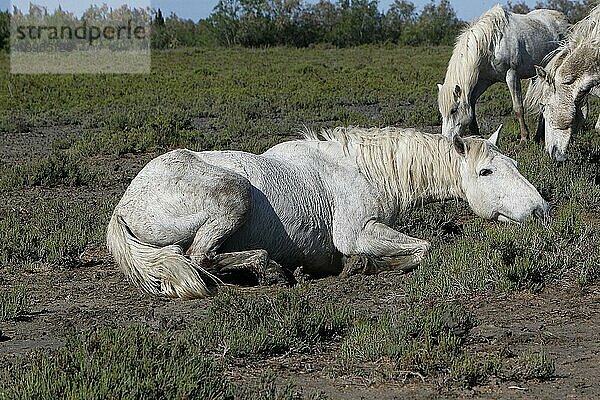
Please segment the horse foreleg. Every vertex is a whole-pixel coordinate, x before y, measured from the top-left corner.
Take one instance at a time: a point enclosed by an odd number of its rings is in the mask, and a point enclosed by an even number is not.
[[[540,143],[540,142],[545,140],[545,121],[543,116],[544,115],[540,113],[538,120],[535,138],[534,139],[536,143]]]
[[[479,135],[480,133],[476,115],[475,108],[475,102],[472,102],[471,106],[472,112],[472,118],[469,126],[469,130],[472,135]]]
[[[529,140],[529,132],[527,127],[525,123],[524,114],[523,98],[521,84],[520,80],[517,74],[516,70],[510,69],[507,73],[506,78],[506,82],[508,86],[511,96],[513,105],[513,110],[516,116],[520,126],[520,132],[521,140]]]
[[[430,247],[430,244],[426,241],[403,234],[381,223],[375,222],[368,222],[360,233],[357,239],[353,254],[369,259],[374,266],[377,272],[384,270],[398,270],[405,271],[413,269],[419,264]]]

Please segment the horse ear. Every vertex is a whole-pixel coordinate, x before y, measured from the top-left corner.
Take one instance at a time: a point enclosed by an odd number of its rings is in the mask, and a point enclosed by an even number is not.
[[[443,85],[441,84],[437,84],[438,90],[441,91],[443,87]]]
[[[499,139],[499,134],[503,126],[502,123],[497,130],[492,134],[488,140],[488,142],[489,142],[495,146],[497,145],[498,137]]]
[[[536,75],[542,79],[546,80],[547,76],[548,78],[548,74],[547,72],[543,67],[536,65],[535,64]]]
[[[458,85],[456,85],[454,89],[454,97],[455,101],[458,101],[460,99],[462,92],[462,90],[460,86]]]
[[[462,156],[466,156],[467,148],[465,141],[458,135],[453,136],[453,145],[456,151]]]

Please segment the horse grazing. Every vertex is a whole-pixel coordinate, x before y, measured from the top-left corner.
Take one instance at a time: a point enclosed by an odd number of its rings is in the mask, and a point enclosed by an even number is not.
[[[538,126],[538,136],[545,136],[545,149],[556,161],[564,161],[567,157],[567,148],[572,134],[578,131],[584,119],[588,95],[591,91],[600,92],[595,87],[600,85],[600,6],[596,6],[587,17],[575,24],[570,31],[568,37],[551,57],[545,68],[537,67],[537,76],[528,89],[526,100],[528,110],[541,114]],[[600,119],[595,129],[600,130]]]
[[[546,55],[557,48],[569,25],[568,21],[562,13],[552,10],[536,10],[524,15],[507,12],[499,6],[495,6],[466,28],[457,39],[448,67],[443,85],[439,85],[438,105],[442,118],[442,134],[450,138],[464,133],[468,126],[472,134],[479,134],[475,111],[475,105],[480,96],[492,85],[497,82],[506,82],[512,98],[513,108],[519,122],[521,138],[526,139],[530,136],[524,120],[523,99],[520,80],[535,75],[535,65],[541,63]]]
[[[421,133],[411,129],[387,128],[378,129],[339,128],[323,132],[321,139],[312,133],[306,139],[282,143],[259,155],[236,151],[205,151],[175,150],[153,159],[135,177],[115,209],[108,227],[107,245],[122,270],[137,285],[148,292],[173,297],[192,298],[210,295],[221,281],[220,275],[248,269],[267,274],[279,265],[291,270],[301,266],[309,275],[322,276],[341,272],[343,256],[361,255],[391,261],[402,269],[417,266],[430,246],[428,242],[408,236],[391,228],[399,214],[413,205],[454,198],[465,199],[477,215],[488,219],[521,222],[531,215],[540,216],[547,214],[548,205],[533,186],[519,173],[513,160],[501,154],[496,147],[497,131],[489,140],[457,137],[451,143],[444,136]]]

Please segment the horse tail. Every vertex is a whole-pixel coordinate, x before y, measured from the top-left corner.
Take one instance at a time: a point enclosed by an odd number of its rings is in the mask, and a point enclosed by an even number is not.
[[[107,233],[107,248],[114,257],[120,268],[130,281],[143,290],[152,294],[184,299],[203,298],[214,294],[216,287],[220,282],[218,278],[196,265],[188,258],[184,256],[182,247],[175,245],[160,247],[142,242],[134,236],[121,216],[114,213],[108,226]],[[204,276],[210,279],[210,286],[205,283]]]

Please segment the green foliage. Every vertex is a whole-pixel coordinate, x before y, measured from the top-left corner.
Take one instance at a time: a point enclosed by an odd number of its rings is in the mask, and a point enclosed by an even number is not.
[[[290,384],[278,384],[272,375],[264,374],[258,382],[239,386],[226,377],[225,370],[227,359],[222,356],[260,355],[264,357],[290,351],[307,353],[315,350],[314,346],[344,331],[351,320],[348,310],[332,305],[311,302],[301,289],[283,291],[275,295],[246,295],[238,291],[226,290],[216,297],[207,314],[197,325],[178,333],[153,331],[146,327],[134,326],[127,328],[102,328],[78,334],[72,333],[64,348],[52,351],[40,351],[0,367],[0,399],[34,398],[39,399],[69,398],[74,399],[99,399],[184,398],[215,399],[230,398],[254,400],[289,399],[303,398],[302,391]],[[309,398],[324,398],[317,393]]]
[[[524,381],[533,379],[542,380],[550,379],[554,375],[555,369],[555,361],[543,348],[539,351],[528,350],[518,356],[511,372],[512,379]]]
[[[30,305],[30,297],[27,288],[23,285],[17,285],[9,287],[0,287],[0,322],[14,319],[24,315],[29,311]],[[1,330],[0,335],[1,337]]]
[[[0,120],[12,121],[4,129],[29,131],[32,127],[52,125],[75,124],[83,126],[85,132],[80,140],[62,141],[60,148],[76,147],[83,154],[121,154],[129,152],[150,152],[170,147],[183,146],[200,149],[225,148],[259,151],[299,132],[304,124],[315,129],[340,125],[388,125],[415,126],[436,125],[439,119],[435,98],[435,83],[443,79],[444,58],[449,56],[450,48],[426,48],[422,49],[388,46],[344,49],[231,49],[161,52],[153,56],[154,73],[141,75],[64,76],[0,75],[0,83],[12,88],[13,95],[5,97],[0,108]],[[420,69],[412,68],[413,63],[419,63]]]
[[[222,353],[233,357],[253,355],[275,355],[290,352],[310,352],[315,350],[315,346],[324,341],[331,340],[343,334],[351,323],[353,316],[349,309],[329,303],[316,302],[308,296],[302,288],[274,293],[241,296],[241,292],[234,290],[223,290],[211,303],[206,319],[197,324],[191,331],[192,337],[199,342],[200,347],[221,349]]]
[[[262,373],[257,382],[246,385],[239,385],[235,395],[235,399],[244,400],[299,400],[303,399],[316,400],[325,400],[329,397],[319,392],[311,393],[309,397],[305,396],[301,388],[291,383],[279,384],[277,382],[275,373],[269,370]]]
[[[268,0],[220,0],[210,17],[205,21],[218,44],[226,46],[239,45],[252,47],[282,45],[302,47],[318,43],[327,43],[342,47],[379,43],[386,41],[411,45],[436,44],[452,44],[460,24],[449,2],[442,0],[437,4],[432,2],[426,6],[421,16],[417,18],[414,5],[411,1],[396,0],[385,14],[379,11],[379,0],[346,0],[334,2],[322,0],[316,3],[299,0],[286,1]]]
[[[34,201],[18,210],[0,209],[0,266],[20,267],[36,263],[44,263],[52,265],[66,265],[79,263],[79,255],[90,245],[100,246],[104,243],[105,229],[114,205],[114,201],[81,199],[46,199]]]
[[[413,45],[417,44],[434,45],[453,45],[458,34],[461,24],[448,0],[440,0],[439,5],[432,1],[426,5],[418,19],[415,31],[411,33],[421,38],[417,43],[409,43]]]
[[[62,185],[75,187],[89,185],[97,182],[99,178],[99,174],[86,167],[79,158],[60,152],[56,152],[52,154],[26,163],[12,164],[0,164],[0,192],[6,192],[32,186],[51,187]]]
[[[386,357],[396,363],[398,369],[428,374],[432,374],[444,370],[450,366],[459,354],[463,339],[473,325],[472,316],[465,309],[452,305],[442,305],[431,308],[421,307],[410,308],[399,313],[385,313],[373,320],[358,320],[342,343],[340,351],[343,360],[348,364],[352,364],[376,361],[382,357]]]
[[[478,355],[466,354],[455,358],[451,363],[449,369],[449,379],[455,384],[465,387],[473,387],[483,383],[490,376],[496,376],[500,373],[502,366],[502,361],[499,356],[489,355]]]
[[[166,335],[153,332],[144,327],[133,327],[125,329],[104,328],[73,336],[64,348],[54,351],[43,351],[31,354],[27,359],[18,359],[15,365],[2,367],[3,379],[0,379],[0,399],[54,399],[58,398],[81,399],[103,399],[110,398],[131,399],[154,398],[188,398],[219,399],[232,396],[233,388],[223,375],[222,368],[203,353],[203,349],[194,346],[180,337],[170,338]]]
[[[571,23],[575,23],[588,15],[592,8],[597,5],[597,0],[545,0],[536,2],[535,8],[544,8],[557,10],[565,14]]]
[[[0,11],[0,50],[9,50],[10,44],[10,15],[8,11]]]

